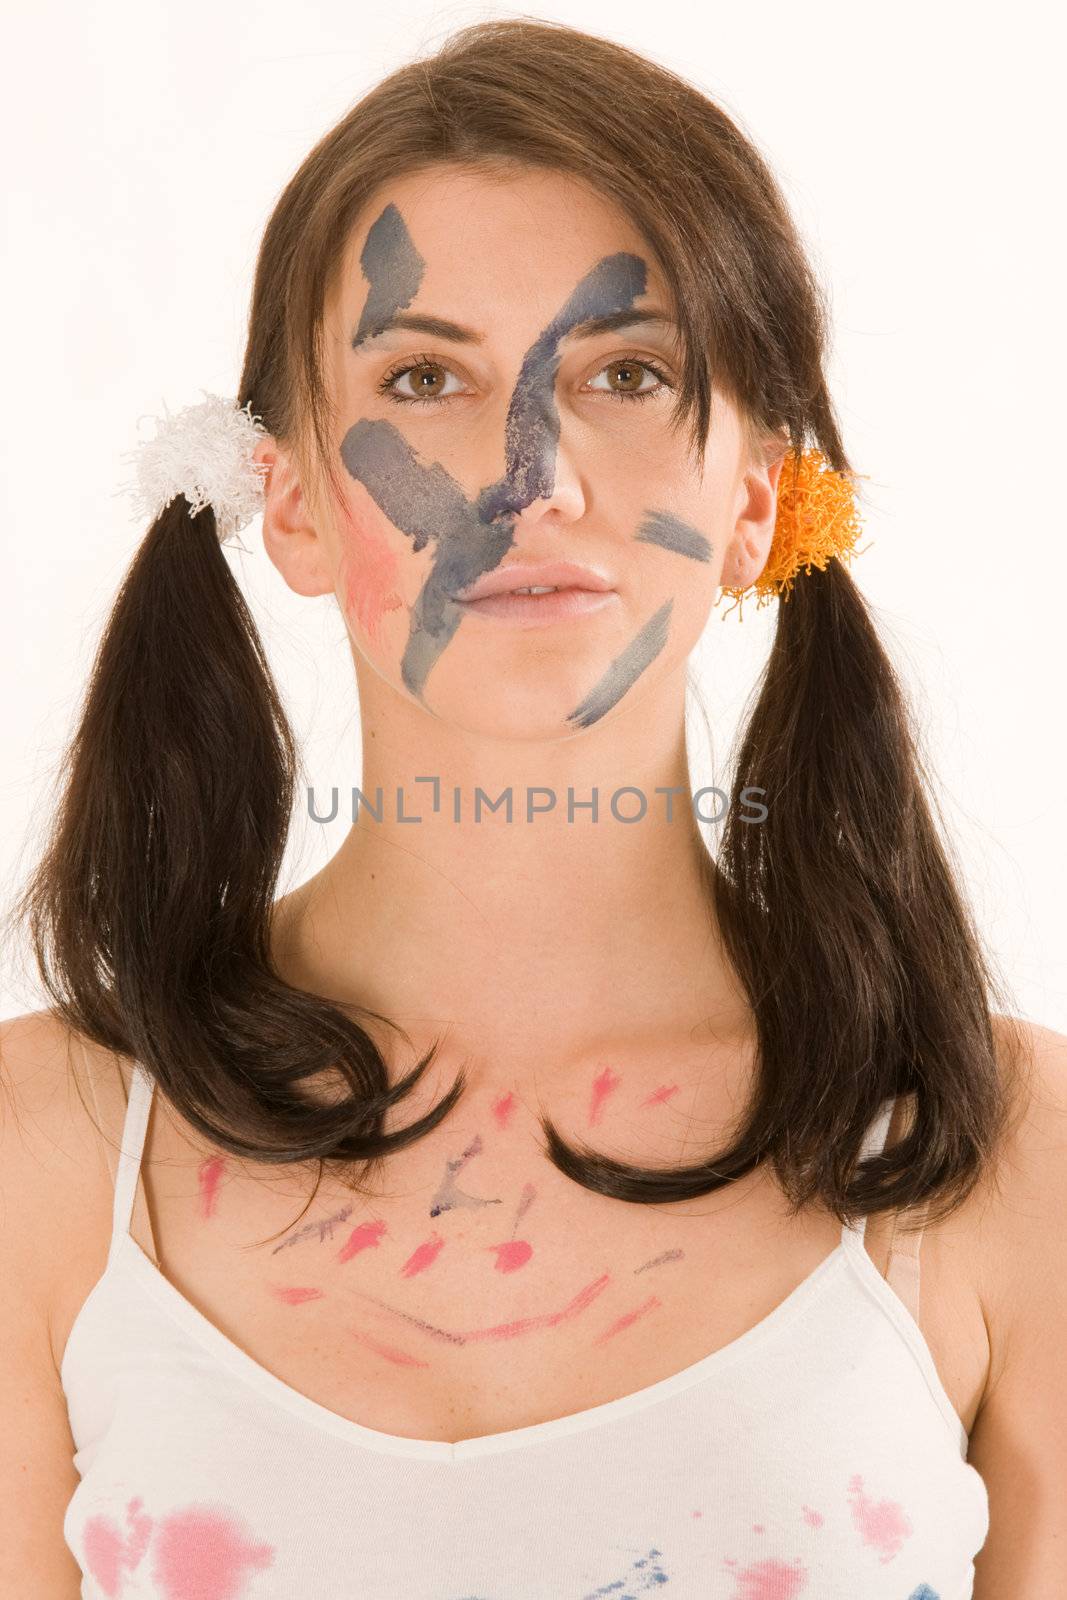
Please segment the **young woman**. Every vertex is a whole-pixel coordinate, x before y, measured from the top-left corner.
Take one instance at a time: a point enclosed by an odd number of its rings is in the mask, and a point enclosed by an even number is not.
[[[3,1028],[0,1574],[4,1593],[100,1600],[564,1600],[665,1591],[679,1600],[1052,1600],[1063,1592],[1067,1417],[1063,1383],[1066,1041],[990,1007],[998,992],[937,835],[896,678],[838,550],[787,577],[798,537],[851,474],[823,372],[826,314],[793,225],[767,166],[722,111],[678,78],[614,44],[550,25],[511,21],[474,27],[380,85],[314,148],[280,197],[261,246],[235,418],[259,421],[247,463],[262,482],[264,545],[282,580],[301,596],[335,595],[353,651],[362,730],[362,772],[315,775],[317,809],[362,792],[345,844],[310,882],[274,898],[294,798],[297,757],[259,640],[220,543],[231,507],[180,492],[156,513],[118,597],[90,684],[54,836],[22,900],[53,1005]],[[777,628],[713,860],[694,816],[684,733],[686,662],[722,592],[779,595]]]

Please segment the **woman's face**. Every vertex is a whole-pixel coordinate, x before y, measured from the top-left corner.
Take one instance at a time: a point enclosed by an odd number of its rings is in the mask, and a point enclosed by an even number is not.
[[[693,457],[687,430],[670,426],[681,357],[664,280],[649,248],[625,215],[575,178],[534,168],[503,177],[457,167],[439,167],[384,184],[355,227],[326,317],[341,495],[315,511],[316,537],[357,653],[384,679],[435,715],[472,731],[515,738],[567,737],[622,711],[668,675],[680,673],[706,622],[720,582],[737,582],[738,560],[759,556],[759,518],[773,526],[773,485],[762,468],[753,492],[737,414],[716,394],[703,462]],[[555,594],[515,594],[526,586],[555,587]]]

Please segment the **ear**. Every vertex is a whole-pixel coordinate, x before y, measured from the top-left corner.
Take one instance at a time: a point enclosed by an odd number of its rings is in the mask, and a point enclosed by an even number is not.
[[[788,442],[772,443],[763,459],[752,461],[743,473],[738,492],[738,512],[733,534],[728,544],[719,581],[721,586],[742,589],[756,581],[766,564],[773,539],[777,510],[777,489]]]
[[[267,554],[290,588],[298,595],[312,596],[333,592],[334,584],[327,548],[313,520],[301,484],[297,465],[291,451],[269,436],[256,443],[254,460],[268,465],[263,516],[263,538]]]

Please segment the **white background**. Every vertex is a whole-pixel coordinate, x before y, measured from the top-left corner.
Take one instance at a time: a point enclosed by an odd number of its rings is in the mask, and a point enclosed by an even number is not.
[[[984,10],[962,5],[732,4],[574,0],[526,9],[425,3],[207,4],[203,0],[115,2],[94,9],[49,3],[8,16],[2,109],[7,231],[2,444],[4,756],[0,785],[0,884],[5,908],[39,846],[59,761],[107,609],[142,532],[117,488],[129,475],[121,457],[138,439],[138,419],[237,389],[251,278],[260,235],[277,194],[309,148],[377,78],[462,25],[490,15],[540,15],[611,36],[679,70],[723,105],[773,164],[831,298],[835,331],[831,375],[848,453],[862,474],[867,549],[852,566],[911,695],[948,829],[982,931],[1026,1016],[1067,1032],[1067,965],[1064,767],[1063,255],[1058,250],[1062,192],[1061,53],[1034,4]],[[267,561],[254,523],[237,560],[315,782],[358,781],[358,726],[350,662],[334,602],[293,597]],[[721,779],[737,717],[766,653],[773,611],[724,618],[718,607],[699,657],[700,690],[711,716],[716,764],[696,776]],[[345,819],[324,830],[297,817],[282,888],[310,874],[340,843]],[[31,970],[9,958],[0,987],[2,1015],[39,1005]]]

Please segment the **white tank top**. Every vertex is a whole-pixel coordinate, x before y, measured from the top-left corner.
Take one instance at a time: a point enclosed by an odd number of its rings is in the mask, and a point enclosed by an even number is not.
[[[78,1312],[60,1367],[81,1478],[64,1515],[64,1535],[83,1572],[82,1600],[554,1600],[627,1600],[663,1591],[663,1600],[965,1600],[973,1594],[974,1559],[989,1531],[984,1480],[966,1461],[967,1437],[917,1324],[917,1235],[892,1256],[897,1293],[863,1248],[864,1220],[843,1229],[840,1244],[762,1321],[725,1346],[673,1375],[619,1399],[543,1423],[451,1443],[393,1436],[339,1416],[266,1370],[183,1297],[137,1244],[129,1230],[152,1093],[152,1081],[138,1065],[133,1072],[116,1179],[111,1246],[105,1270]],[[890,1099],[867,1132],[865,1156],[883,1148],[894,1106]]]

